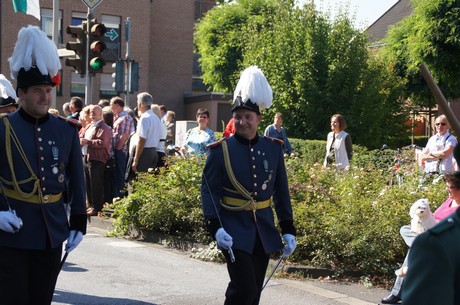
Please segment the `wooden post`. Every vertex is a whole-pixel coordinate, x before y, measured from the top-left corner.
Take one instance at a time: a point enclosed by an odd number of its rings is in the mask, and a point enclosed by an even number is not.
[[[429,71],[424,64],[420,64],[420,69],[423,76],[435,98],[439,106],[447,117],[449,124],[458,137],[460,134],[460,126],[459,122],[450,108],[446,100],[433,78]]]

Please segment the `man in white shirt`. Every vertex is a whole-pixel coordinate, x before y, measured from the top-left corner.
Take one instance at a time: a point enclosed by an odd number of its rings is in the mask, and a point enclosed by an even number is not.
[[[137,125],[137,130],[138,138],[133,161],[131,167],[134,172],[147,172],[149,168],[155,168],[158,161],[158,157],[156,147],[159,145],[161,128],[161,122],[157,115],[152,112],[151,107],[153,100],[152,96],[148,92],[138,93],[137,100],[137,105],[141,115]]]

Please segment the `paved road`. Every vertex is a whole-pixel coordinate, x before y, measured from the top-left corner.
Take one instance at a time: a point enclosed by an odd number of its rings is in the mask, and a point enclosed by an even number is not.
[[[59,277],[52,305],[64,304],[81,305],[204,305],[223,304],[225,288],[228,282],[228,277],[225,265],[200,261],[189,257],[186,252],[166,248],[160,245],[105,237],[105,231],[89,225],[88,233],[78,248],[69,255]],[[368,289],[358,285],[350,285],[321,283],[314,281],[299,281],[274,278],[263,291],[260,305],[286,304],[295,305],[341,305],[345,304],[362,305],[376,304],[387,292],[381,289]]]

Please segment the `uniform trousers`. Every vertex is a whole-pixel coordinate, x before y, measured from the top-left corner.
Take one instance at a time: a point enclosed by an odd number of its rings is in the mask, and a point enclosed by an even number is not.
[[[259,303],[265,276],[269,261],[269,255],[264,253],[264,251],[259,237],[257,234],[257,240],[253,254],[238,250],[234,250],[235,261],[231,262],[228,252],[224,250],[223,252],[227,262],[227,268],[230,278],[230,282],[227,288],[225,296],[226,296],[225,305],[258,305]]]
[[[98,161],[94,160],[90,160],[85,163],[85,174],[86,186],[88,202],[91,207],[98,212],[102,211],[104,200],[104,181],[105,163]]]
[[[60,263],[62,252],[62,245],[56,248],[43,250],[20,249],[5,247],[0,247],[0,305],[50,305],[52,301],[54,291],[57,279],[60,269]]]

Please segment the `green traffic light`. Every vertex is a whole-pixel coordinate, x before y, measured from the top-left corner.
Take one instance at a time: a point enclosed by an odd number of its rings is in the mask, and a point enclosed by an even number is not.
[[[91,69],[96,71],[101,70],[104,65],[104,62],[101,58],[97,57],[92,59],[91,58],[90,65],[89,63]]]

